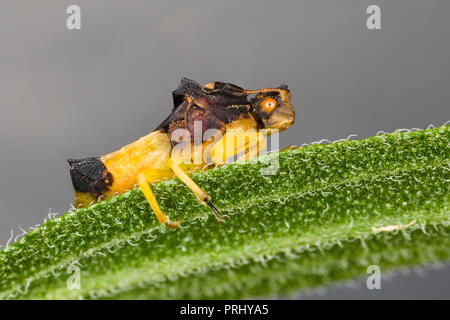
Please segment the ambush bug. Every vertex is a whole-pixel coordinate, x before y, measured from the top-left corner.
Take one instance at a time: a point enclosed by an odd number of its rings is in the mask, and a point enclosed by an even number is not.
[[[243,152],[241,158],[248,159],[256,156],[266,145],[266,136],[273,132],[287,129],[295,121],[295,113],[290,100],[291,95],[287,85],[282,85],[277,88],[267,88],[259,90],[246,90],[230,83],[212,82],[202,87],[195,81],[183,78],[178,87],[172,94],[174,107],[170,115],[152,132],[112,153],[98,157],[79,159],[69,159],[71,177],[75,193],[74,207],[85,207],[95,202],[129,190],[138,184],[160,223],[174,229],[178,226],[179,221],[172,222],[161,210],[149,184],[176,176],[191,189],[201,203],[209,206],[220,221],[223,217],[212,203],[209,194],[202,189],[190,178],[189,173],[203,168],[216,166]]]

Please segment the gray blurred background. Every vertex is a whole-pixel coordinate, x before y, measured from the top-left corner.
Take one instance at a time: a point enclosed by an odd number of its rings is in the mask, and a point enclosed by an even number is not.
[[[33,1],[1,0],[0,10],[0,243],[4,245],[10,237],[11,228],[16,235],[42,221],[50,210],[61,214],[70,208],[73,195],[66,159],[101,155],[112,151],[148,133],[162,121],[172,108],[170,91],[176,88],[180,77],[185,76],[203,83],[218,81],[232,82],[250,89],[289,84],[297,114],[297,123],[280,137],[281,146],[298,145],[326,138],[333,140],[357,134],[359,139],[382,131],[392,131],[398,128],[425,128],[430,124],[439,125],[450,119],[450,0],[399,0],[393,1],[372,0],[248,1],[65,1],[59,0]],[[357,280],[352,287],[339,285],[298,297],[315,298],[450,298],[450,265],[444,266],[437,270],[430,269],[421,274],[398,275],[382,283],[382,291],[368,291],[364,279]],[[82,30],[66,29],[66,7],[74,3],[81,7]],[[381,6],[381,30],[368,30],[366,26],[366,9],[371,3]]]

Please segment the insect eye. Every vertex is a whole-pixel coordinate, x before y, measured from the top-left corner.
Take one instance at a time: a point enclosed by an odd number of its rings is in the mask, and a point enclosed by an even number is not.
[[[276,100],[274,98],[268,97],[262,101],[262,105],[263,109],[267,112],[272,112],[275,108],[277,104]]]

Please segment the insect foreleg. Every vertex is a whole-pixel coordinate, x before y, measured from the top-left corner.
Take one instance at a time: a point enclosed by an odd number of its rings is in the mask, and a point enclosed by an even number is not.
[[[266,138],[263,132],[254,130],[230,130],[219,140],[214,145],[211,150],[211,160],[217,165],[225,162],[230,158],[242,152],[246,152],[237,160],[247,160],[258,156],[259,152],[265,149],[267,144]]]

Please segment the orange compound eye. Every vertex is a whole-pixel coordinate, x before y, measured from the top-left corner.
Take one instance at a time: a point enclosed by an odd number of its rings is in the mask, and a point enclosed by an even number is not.
[[[262,106],[264,110],[268,112],[272,112],[275,108],[277,104],[276,100],[274,98],[268,97],[262,101]]]

